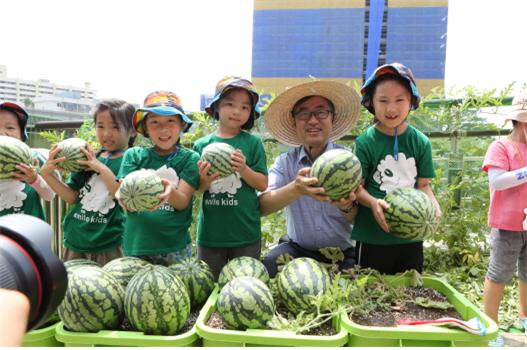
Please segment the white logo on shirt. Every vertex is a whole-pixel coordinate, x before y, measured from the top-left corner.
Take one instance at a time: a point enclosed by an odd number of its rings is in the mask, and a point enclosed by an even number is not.
[[[180,179],[176,171],[172,168],[168,167],[164,165],[155,171],[158,176],[165,179],[169,180],[174,188],[177,188],[179,183],[179,179]]]
[[[80,199],[81,208],[86,211],[98,212],[103,215],[107,214],[111,209],[115,207],[115,203],[107,188],[99,174],[94,174],[80,191],[79,195]]]
[[[212,195],[222,193],[226,193],[232,195],[236,195],[237,191],[242,185],[240,175],[236,172],[226,177],[213,181],[210,187],[209,191]]]
[[[411,187],[415,186],[417,171],[415,163],[415,159],[411,157],[407,159],[405,153],[399,153],[399,158],[397,162],[392,155],[388,155],[377,165],[377,170],[372,178],[380,185],[380,189],[388,193],[398,188]]]
[[[27,198],[27,194],[23,192],[25,185],[23,182],[15,180],[2,180],[0,183],[0,211],[12,208],[21,208],[23,205],[23,201]]]

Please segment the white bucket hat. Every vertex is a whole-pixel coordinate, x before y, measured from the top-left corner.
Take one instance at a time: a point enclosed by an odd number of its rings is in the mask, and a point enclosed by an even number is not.
[[[514,97],[512,103],[511,108],[509,111],[507,119],[516,120],[520,122],[527,123],[527,93],[521,93]]]

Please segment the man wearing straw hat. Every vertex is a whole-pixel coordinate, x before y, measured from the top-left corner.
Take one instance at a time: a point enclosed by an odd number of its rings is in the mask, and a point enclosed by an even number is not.
[[[310,257],[323,262],[330,262],[318,249],[329,247],[339,247],[344,253],[345,259],[338,264],[341,269],[351,268],[355,262],[354,248],[350,237],[351,231],[350,225],[357,212],[355,194],[351,192],[349,197],[333,203],[327,196],[322,195],[323,188],[314,186],[317,182],[316,178],[309,177],[309,169],[318,156],[329,150],[343,147],[332,142],[347,134],[357,121],[360,110],[359,96],[353,89],[341,83],[330,81],[313,81],[292,87],[275,98],[265,114],[265,127],[281,143],[295,147],[278,157],[269,172],[269,187],[260,197],[260,210],[263,216],[285,208],[287,227],[287,235],[265,256],[264,263],[272,277],[277,274],[277,258],[287,254],[293,257]]]

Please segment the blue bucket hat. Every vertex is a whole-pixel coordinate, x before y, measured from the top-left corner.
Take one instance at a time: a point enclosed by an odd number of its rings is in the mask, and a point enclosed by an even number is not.
[[[408,81],[412,98],[412,109],[416,109],[419,107],[420,99],[420,95],[418,91],[412,71],[407,67],[400,63],[395,62],[393,63],[383,65],[377,68],[365,82],[361,89],[361,94],[362,96],[361,103],[370,113],[374,114],[372,99],[373,89],[375,85],[374,83],[382,76],[387,75],[394,75]]]
[[[28,114],[23,108],[18,105],[14,103],[9,102],[5,102],[0,104],[0,110],[4,110],[12,113],[16,115],[18,119],[20,128],[22,132],[22,141],[26,141],[28,137],[27,130],[26,128],[29,115]]]
[[[207,106],[205,110],[209,115],[214,117],[214,113],[215,105],[228,90],[235,88],[240,88],[245,90],[249,92],[252,97],[253,113],[254,119],[259,118],[260,114],[259,106],[258,108],[257,104],[259,99],[259,95],[256,90],[254,84],[250,81],[246,79],[240,77],[232,76],[226,76],[219,81],[216,86],[215,94],[213,98]]]
[[[180,98],[174,93],[166,91],[156,91],[149,94],[144,101],[144,106],[135,111],[132,121],[134,127],[137,132],[143,135],[145,131],[144,126],[144,120],[148,113],[153,113],[158,115],[169,116],[178,115],[185,124],[183,132],[187,132],[193,124],[192,120],[186,115],[181,104]]]

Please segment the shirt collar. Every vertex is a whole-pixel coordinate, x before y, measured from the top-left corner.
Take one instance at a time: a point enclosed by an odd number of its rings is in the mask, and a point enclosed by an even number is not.
[[[298,147],[298,164],[312,164],[312,162],[303,145],[302,145]],[[323,153],[330,150],[336,148],[336,144],[332,142],[329,142],[326,146],[326,147]]]

